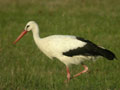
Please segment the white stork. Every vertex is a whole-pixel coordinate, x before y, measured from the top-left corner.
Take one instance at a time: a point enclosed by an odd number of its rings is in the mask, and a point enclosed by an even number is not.
[[[98,46],[90,41],[79,37],[68,35],[52,35],[44,38],[40,38],[39,35],[39,29],[38,25],[35,21],[31,21],[26,24],[25,29],[14,42],[15,45],[16,43],[16,42],[20,40],[27,32],[32,31],[34,40],[39,49],[47,56],[51,59],[56,58],[62,62],[66,65],[67,73],[67,79],[68,81],[73,78],[78,76],[88,71],[88,67],[82,63],[83,61],[95,59],[98,56],[102,56],[108,59],[109,60],[114,60],[112,59],[116,58],[115,54],[108,50],[102,47]],[[70,76],[69,65],[74,64],[78,64],[81,63],[83,65],[84,69],[83,71],[77,74],[72,77]]]

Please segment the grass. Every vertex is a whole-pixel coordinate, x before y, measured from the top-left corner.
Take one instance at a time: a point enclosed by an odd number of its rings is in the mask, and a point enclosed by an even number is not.
[[[120,52],[119,48],[120,42],[120,29],[119,31],[120,25],[120,1],[108,0],[50,0],[30,0],[32,1],[26,0],[11,0],[13,1],[7,0],[1,0],[0,3],[0,90],[68,90],[109,90],[120,90],[120,65],[119,56]],[[57,60],[50,60],[41,52],[39,50],[35,44],[32,37],[32,33],[28,33],[17,45],[13,45],[12,43],[21,32],[24,28],[25,24],[31,20],[35,20],[39,24],[40,30],[40,36],[43,37],[54,34],[66,34],[79,36],[88,39],[113,51],[116,55],[119,60],[109,61],[103,58],[98,59],[96,62],[84,62],[89,68],[89,72],[80,76],[80,77],[71,80],[69,84],[65,84],[63,80],[66,80],[66,69],[64,64]],[[80,65],[76,66],[74,65],[70,67],[72,75],[82,70],[84,68]]]

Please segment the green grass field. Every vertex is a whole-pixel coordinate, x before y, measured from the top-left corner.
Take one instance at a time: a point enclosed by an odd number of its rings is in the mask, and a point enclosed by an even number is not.
[[[120,59],[119,61],[120,47],[120,1],[118,0],[60,0],[4,0],[0,0],[0,90],[120,90]],[[101,45],[113,51],[117,55],[118,60],[110,61],[103,58],[98,59],[96,62],[84,62],[89,68],[89,72],[82,75],[72,80],[67,84],[64,83],[64,80],[66,80],[66,69],[65,65],[58,60],[51,60],[42,53],[37,47],[34,42],[31,31],[21,40],[15,45],[12,44],[13,42],[22,31],[27,22],[31,20],[35,20],[39,25],[40,31],[40,36],[43,37],[54,34],[73,35],[83,37],[92,41],[99,45]],[[80,65],[74,65],[70,67],[70,69],[72,75],[80,71],[84,68]]]

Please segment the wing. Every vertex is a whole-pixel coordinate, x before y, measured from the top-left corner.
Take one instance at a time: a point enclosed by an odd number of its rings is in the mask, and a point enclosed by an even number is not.
[[[106,49],[99,46],[98,46],[90,41],[88,40],[82,39],[84,38],[76,37],[78,40],[88,43],[82,47],[79,47],[75,49],[72,49],[66,52],[62,52],[64,53],[62,54],[70,57],[79,55],[90,56],[102,56],[110,60],[114,60],[112,59],[116,58],[115,54],[109,50]]]
[[[40,49],[47,55],[51,57],[56,57],[60,55],[70,56],[69,57],[80,55],[89,56],[101,56],[105,57],[109,59],[113,59],[115,56],[112,52],[106,49],[100,47],[88,40],[86,40],[82,38],[68,35],[51,35],[53,36],[49,36],[43,39],[42,40],[41,42],[45,44],[40,44],[43,46],[40,46]]]

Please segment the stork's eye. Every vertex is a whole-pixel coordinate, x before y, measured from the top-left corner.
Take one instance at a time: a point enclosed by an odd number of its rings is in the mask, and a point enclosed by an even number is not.
[[[31,26],[29,25],[27,25],[27,28]]]

